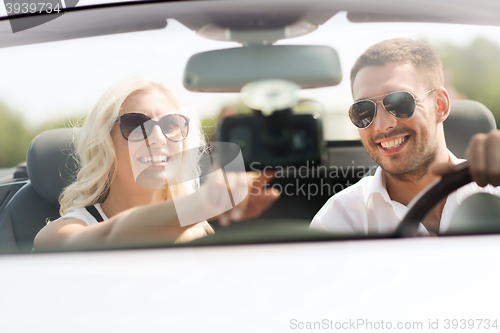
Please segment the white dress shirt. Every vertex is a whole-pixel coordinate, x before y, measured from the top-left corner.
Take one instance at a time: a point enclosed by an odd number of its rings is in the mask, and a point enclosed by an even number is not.
[[[315,216],[309,228],[333,231],[346,234],[369,234],[390,233],[394,231],[409,209],[401,203],[391,200],[387,191],[385,175],[379,165],[374,175],[365,177],[355,184],[343,190],[331,197]],[[462,187],[448,196],[442,214],[438,233],[443,233],[449,228],[453,214],[458,207],[466,198],[475,193],[484,192],[500,196],[500,188],[491,186],[482,188],[474,182]],[[449,151],[451,163],[458,164],[465,161],[457,158]],[[418,230],[424,234],[430,234],[421,223]]]

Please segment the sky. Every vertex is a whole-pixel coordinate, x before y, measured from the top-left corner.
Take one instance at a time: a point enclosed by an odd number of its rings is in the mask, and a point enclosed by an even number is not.
[[[10,107],[22,114],[27,124],[33,126],[43,121],[70,117],[88,111],[107,88],[114,83],[131,76],[146,75],[162,80],[176,92],[184,103],[195,105],[202,117],[215,115],[223,104],[238,100],[237,94],[191,93],[182,86],[181,79],[185,64],[190,55],[207,50],[240,46],[232,42],[217,42],[202,38],[175,20],[169,19],[166,29],[147,32],[140,32],[117,35],[0,49],[0,59],[4,65],[1,71],[0,90],[0,99]],[[301,97],[313,98],[322,103],[328,113],[342,117],[352,102],[349,86],[349,71],[357,57],[368,47],[377,41],[397,37],[423,38],[433,43],[449,42],[459,45],[467,44],[477,36],[483,36],[500,44],[500,32],[498,28],[475,26],[466,27],[443,24],[377,24],[377,29],[367,29],[367,24],[353,24],[348,21],[345,13],[339,13],[313,32],[305,36],[280,41],[276,44],[295,44],[328,45],[338,51],[344,78],[341,84],[335,87],[304,90],[300,92]],[[80,0],[78,6],[93,4],[99,1]],[[0,16],[5,9],[0,5]]]

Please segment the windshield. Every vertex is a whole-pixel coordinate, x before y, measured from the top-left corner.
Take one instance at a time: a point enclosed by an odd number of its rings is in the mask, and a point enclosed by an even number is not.
[[[215,40],[196,24],[198,19],[207,13],[200,9],[198,13],[195,2],[190,6],[176,6],[173,2],[166,16],[166,27],[147,30],[0,48],[0,56],[3,66],[0,84],[0,113],[3,119],[0,128],[0,182],[7,183],[27,178],[22,172],[29,144],[36,135],[49,129],[77,127],[84,123],[101,96],[111,87],[123,81],[139,77],[160,81],[176,95],[181,106],[189,108],[199,117],[203,135],[207,142],[219,142],[220,121],[228,115],[245,115],[252,111],[239,92],[208,92],[190,91],[185,86],[185,69],[190,57],[200,52],[241,47],[240,42]],[[300,32],[287,38],[278,38],[273,45],[312,45],[328,46],[337,52],[340,63],[341,79],[340,84],[295,91],[298,101],[314,101],[314,107],[305,107],[307,113],[311,111],[322,120],[322,138],[326,143],[320,163],[332,168],[337,153],[361,149],[359,132],[346,114],[354,100],[351,93],[350,71],[358,56],[371,45],[390,38],[404,37],[422,41],[438,52],[444,65],[446,87],[452,100],[465,99],[479,101],[492,111],[498,122],[500,111],[496,89],[500,75],[500,32],[498,27],[439,23],[374,22],[360,23],[349,19],[347,11],[331,9],[307,32]],[[301,196],[301,225],[306,227],[318,209],[328,198],[361,178],[358,171],[373,172],[376,163],[365,158],[362,163],[350,155],[345,155],[347,159],[343,166],[351,166],[336,184],[331,184],[328,192],[319,192],[308,185],[302,188],[298,181],[290,192],[295,197]],[[238,6],[210,16],[221,27],[225,18],[238,14]],[[280,7],[266,17],[266,23],[280,23]],[[48,23],[35,28],[41,34],[54,27]],[[280,220],[280,210],[267,214],[266,218]],[[162,127],[165,135],[180,135],[172,129],[167,130]],[[281,183],[281,200],[288,196]],[[4,19],[2,27],[8,32],[9,27]],[[189,123],[184,119],[176,118],[177,122]],[[30,29],[18,34],[30,35]],[[286,68],[292,73],[300,68]],[[148,21],[146,15],[137,20]],[[3,209],[8,204],[0,202]]]
[[[93,106],[100,95],[113,83],[134,76],[142,75],[160,79],[178,92],[187,103],[195,105],[202,119],[208,119],[217,115],[224,105],[238,102],[239,94],[223,93],[194,93],[184,89],[182,77],[187,60],[195,53],[224,48],[239,47],[239,43],[214,41],[201,37],[174,19],[167,19],[167,28],[156,31],[148,31],[23,46],[2,49],[2,61],[6,64],[0,89],[0,98],[9,110],[21,117],[26,128],[32,132],[39,126],[57,122],[65,123],[82,115]],[[478,79],[487,74],[486,64],[481,68],[481,58],[471,59],[465,68],[460,66],[473,49],[480,47],[491,53],[481,55],[494,59],[499,40],[497,27],[471,26],[435,24],[393,23],[351,23],[347,20],[345,11],[337,14],[316,30],[304,36],[279,41],[275,44],[329,45],[339,53],[343,80],[338,86],[304,90],[300,90],[300,97],[314,99],[323,105],[326,115],[325,140],[352,140],[358,138],[356,129],[350,125],[346,112],[352,102],[349,79],[349,72],[356,59],[367,47],[381,40],[398,37],[407,37],[425,41],[441,52],[446,72],[450,78],[447,82],[453,98],[467,98],[476,100],[489,92],[476,92],[463,81],[467,72],[473,72]],[[13,167],[19,160],[1,165]],[[494,104],[486,100],[487,105],[494,110]],[[451,51],[460,51],[461,55],[451,55]]]

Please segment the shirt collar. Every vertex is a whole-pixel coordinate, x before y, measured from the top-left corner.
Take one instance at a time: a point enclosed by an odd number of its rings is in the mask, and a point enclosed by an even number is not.
[[[381,195],[385,202],[391,203],[391,200],[388,194],[386,187],[386,180],[383,171],[380,166],[378,166],[374,175],[371,183],[366,194],[367,194],[365,198],[365,205],[368,205],[368,202],[373,195],[377,193],[377,194]]]
[[[458,159],[449,149],[448,151],[450,159],[450,161],[454,164],[459,164],[466,161],[465,159]]]

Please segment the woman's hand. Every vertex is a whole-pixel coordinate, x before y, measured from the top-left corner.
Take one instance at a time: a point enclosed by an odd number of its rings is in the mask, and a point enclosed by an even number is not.
[[[197,206],[204,215],[204,218],[212,220],[218,219],[221,226],[228,226],[231,221],[238,221],[253,218],[259,216],[275,202],[279,197],[279,191],[271,188],[266,188],[268,182],[274,178],[274,173],[250,172],[229,172],[224,174],[221,172],[214,172],[207,176],[207,180],[202,186],[198,194],[202,204]]]
[[[221,226],[228,226],[231,220],[234,221],[239,221],[254,218],[259,216],[266,210],[279,198],[280,194],[278,190],[274,188],[265,188],[274,177],[274,173],[268,172],[246,172],[248,173],[243,173],[246,187],[247,185],[248,194],[241,203],[237,204],[234,208],[218,216],[219,222]]]

